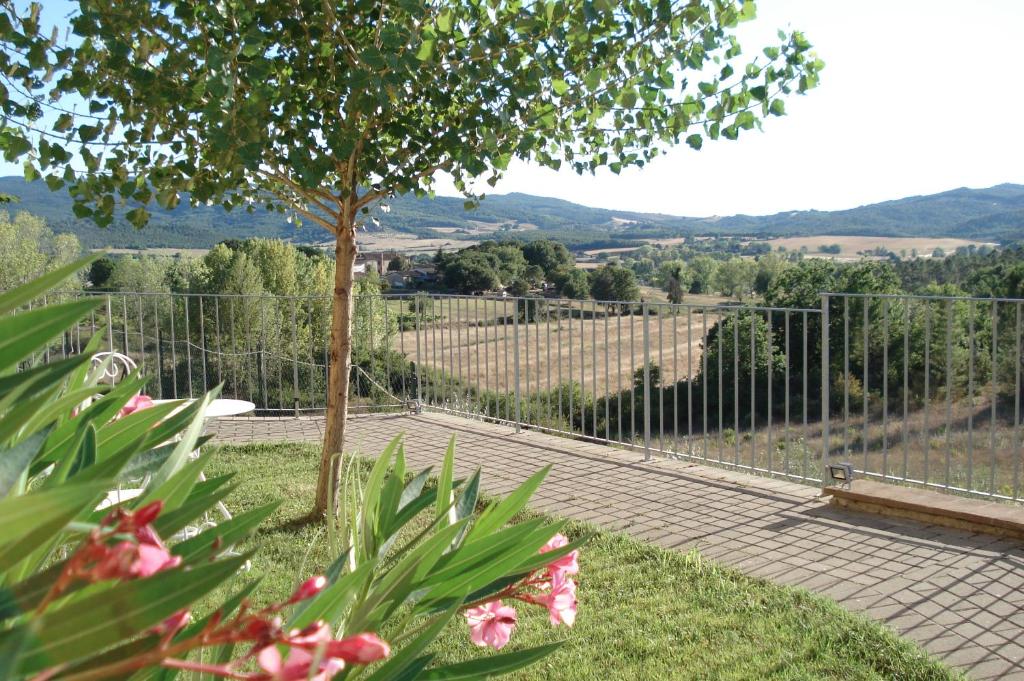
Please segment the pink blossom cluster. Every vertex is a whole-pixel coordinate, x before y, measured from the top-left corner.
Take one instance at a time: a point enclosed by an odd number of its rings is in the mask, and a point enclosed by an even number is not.
[[[187,613],[177,613],[155,630],[167,644],[160,664],[165,667],[190,670],[223,677],[251,681],[328,681],[349,664],[365,665],[390,656],[390,645],[372,633],[362,633],[336,640],[328,623],[316,621],[301,629],[284,630],[278,613],[285,607],[316,596],[328,583],[324,576],[315,576],[302,583],[286,602],[271,605],[256,612],[249,612],[247,603],[243,603],[238,614],[229,621],[223,623],[218,613],[214,614],[200,632],[185,640],[171,643],[171,639],[188,621]],[[238,643],[251,643],[247,654],[225,664],[208,664],[172,657],[195,648]],[[240,670],[254,657],[261,671],[245,672]]]
[[[576,584],[570,576],[579,573],[578,550],[574,550],[558,558],[520,582],[503,591],[496,599],[468,608],[465,613],[470,630],[471,641],[478,646],[500,649],[507,644],[517,623],[517,614],[515,608],[503,604],[502,597],[547,607],[552,626],[563,624],[570,627],[574,624],[577,612]],[[561,534],[557,534],[540,549],[541,554],[565,547],[569,540]]]
[[[39,606],[40,612],[60,595],[75,581],[95,582],[116,579],[124,580],[150,577],[158,572],[176,567],[181,564],[181,557],[171,554],[151,525],[162,510],[163,501],[155,501],[134,511],[119,508],[106,516],[68,560],[64,568]]]
[[[365,665],[390,656],[390,645],[372,633],[362,633],[335,640],[328,623],[316,621],[301,629],[284,630],[279,614],[284,608],[317,595],[327,586],[327,578],[317,575],[303,582],[285,602],[274,604],[257,611],[251,611],[248,602],[243,602],[235,616],[226,621],[219,611],[214,613],[199,631],[179,640],[174,640],[190,621],[190,612],[182,609],[149,632],[161,638],[157,647],[132,658],[118,661],[110,672],[129,676],[132,671],[152,666],[191,670],[223,677],[251,681],[327,681],[349,664]],[[181,559],[168,551],[151,524],[161,512],[163,504],[159,500],[134,511],[119,508],[103,519],[71,557],[39,607],[40,613],[76,581],[93,582],[114,579],[143,579],[181,564]],[[250,643],[244,656],[224,664],[208,664],[181,658],[194,650],[215,645]],[[260,671],[240,671],[254,658]],[[43,673],[39,678],[47,679],[61,671],[58,667]]]

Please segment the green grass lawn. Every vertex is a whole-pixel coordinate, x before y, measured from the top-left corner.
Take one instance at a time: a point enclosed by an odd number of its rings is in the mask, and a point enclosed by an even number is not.
[[[551,628],[545,611],[521,604],[519,626],[506,650],[563,640],[566,645],[539,665],[507,678],[524,679],[811,679],[949,679],[957,675],[881,625],[851,613],[826,598],[749,577],[701,558],[697,553],[686,554],[665,550],[617,533],[598,531],[581,553],[579,583],[579,614],[575,628]],[[258,603],[286,598],[301,578],[321,572],[330,560],[321,526],[302,521],[311,504],[319,452],[313,445],[277,444],[218,448],[207,474],[236,473],[241,486],[229,500],[229,506],[237,512],[281,498],[282,505],[249,544],[258,549],[251,573],[265,578],[254,598]],[[460,617],[443,635],[436,648],[440,660],[453,661],[490,653],[469,644],[468,631]],[[590,525],[571,523],[568,535],[596,532]]]

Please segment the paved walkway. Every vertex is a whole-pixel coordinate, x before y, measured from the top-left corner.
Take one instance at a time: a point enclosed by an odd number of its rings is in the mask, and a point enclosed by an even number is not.
[[[483,470],[483,486],[490,494],[506,494],[543,465],[553,464],[552,471],[530,505],[536,509],[592,522],[674,549],[697,548],[706,556],[756,576],[826,594],[851,609],[884,622],[952,665],[962,667],[975,679],[1024,677],[1024,547],[1017,542],[932,526],[837,510],[818,499],[814,488],[676,461],[643,462],[642,455],[577,441],[442,415],[362,415],[351,418],[347,446],[372,455],[397,433],[406,433],[406,456],[412,469],[440,464],[450,433],[457,433],[457,472],[463,476],[479,465]],[[322,419],[279,419],[222,420],[215,426],[219,441],[319,440],[322,433]]]

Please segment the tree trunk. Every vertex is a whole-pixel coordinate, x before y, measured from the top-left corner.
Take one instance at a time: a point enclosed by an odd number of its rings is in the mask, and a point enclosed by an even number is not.
[[[353,268],[357,249],[354,230],[349,220],[349,224],[340,224],[336,241],[335,281],[332,302],[332,315],[328,378],[327,410],[324,439],[314,506],[311,515],[315,517],[325,517],[333,504],[336,509],[340,477],[341,454],[343,450],[347,410],[352,343],[352,296],[354,279]]]

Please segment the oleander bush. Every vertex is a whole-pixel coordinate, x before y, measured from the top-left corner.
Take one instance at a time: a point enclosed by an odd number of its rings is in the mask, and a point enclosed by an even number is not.
[[[103,343],[98,333],[81,354],[44,363],[41,348],[104,302],[93,298],[42,306],[28,305],[90,262],[86,258],[0,296],[0,679],[171,678],[183,674],[267,681],[274,679],[464,679],[494,676],[532,664],[556,648],[557,643],[450,664],[434,664],[428,648],[453,617],[464,617],[473,644],[503,648],[518,621],[512,601],[547,608],[552,624],[573,625],[578,543],[568,543],[560,533],[564,523],[540,518],[510,525],[547,473],[543,469],[506,498],[477,511],[479,472],[464,481],[453,480],[454,444],[450,445],[436,484],[426,485],[431,470],[407,476],[401,439],[390,442],[364,483],[346,475],[339,509],[328,518],[325,539],[336,557],[325,574],[300,579],[290,598],[258,607],[248,598],[258,584],[244,572],[250,554],[234,550],[278,505],[272,502],[222,520],[211,511],[235,489],[230,475],[201,478],[211,450],[201,453],[203,414],[218,388],[193,401],[153,401],[140,394],[146,377],[128,375],[114,385],[100,381],[108,365],[93,360]],[[195,605],[223,586],[230,595],[217,608],[203,610]],[[122,502],[108,493],[125,485],[140,488],[138,495]]]

